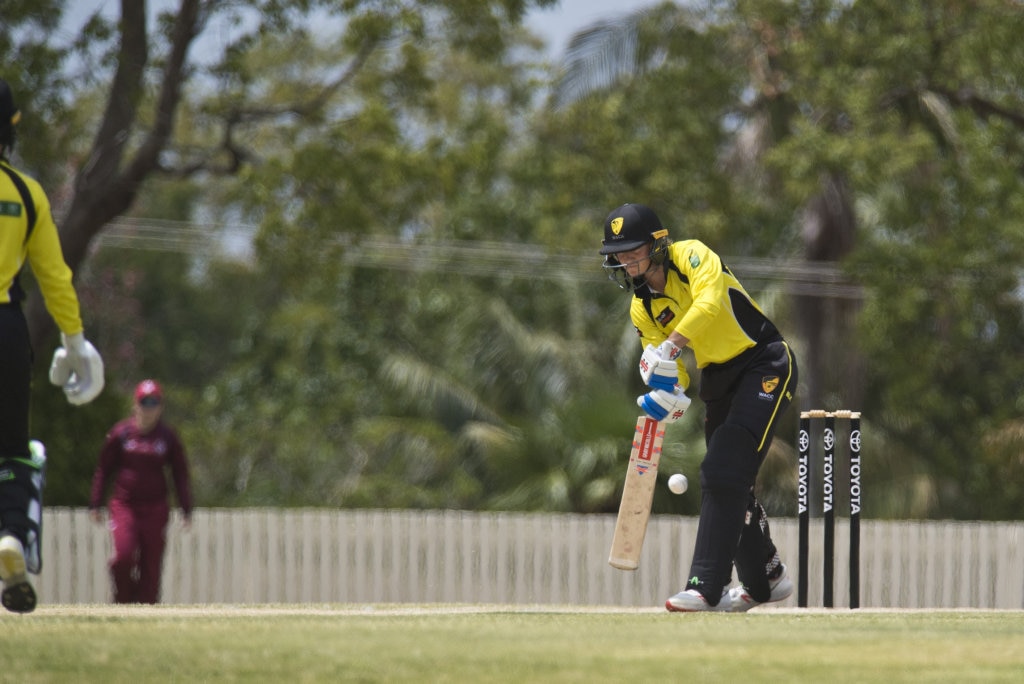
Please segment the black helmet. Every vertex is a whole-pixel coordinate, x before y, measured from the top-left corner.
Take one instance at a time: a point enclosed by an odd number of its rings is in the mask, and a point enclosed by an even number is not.
[[[14,143],[14,127],[18,122],[20,118],[20,112],[17,107],[14,100],[13,94],[9,85],[5,80],[0,79],[0,145],[10,148]]]
[[[644,205],[628,203],[613,210],[606,219],[604,227],[604,237],[600,254],[606,255],[635,249],[656,239],[655,232],[662,230],[662,223],[653,210]]]
[[[605,255],[604,268],[609,278],[628,291],[634,291],[646,283],[647,275],[651,270],[664,264],[671,241],[656,214],[646,205],[627,203],[612,211],[605,220],[603,245],[599,253]],[[649,254],[650,263],[646,272],[636,277],[631,277],[628,273],[626,265],[620,263],[615,254],[633,250],[648,244],[652,245]]]

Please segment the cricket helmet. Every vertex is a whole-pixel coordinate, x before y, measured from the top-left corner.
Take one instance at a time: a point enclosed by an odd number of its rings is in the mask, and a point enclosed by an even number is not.
[[[663,230],[661,222],[653,210],[644,205],[628,203],[613,210],[606,219],[604,227],[604,237],[600,254],[606,255],[635,249],[655,239],[653,234],[658,231]]]
[[[646,273],[664,263],[667,256],[668,247],[671,243],[667,231],[653,210],[643,204],[627,203],[613,210],[606,219],[604,226],[604,237],[600,254],[605,256],[604,267],[610,279],[616,282],[621,288],[632,291],[646,283]],[[637,249],[647,244],[651,246],[649,257],[651,262],[647,272],[635,278],[628,275],[624,264],[620,263],[616,254]]]

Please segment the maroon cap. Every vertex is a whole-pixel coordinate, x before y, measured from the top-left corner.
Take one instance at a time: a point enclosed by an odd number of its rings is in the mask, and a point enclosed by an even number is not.
[[[158,399],[162,399],[162,391],[160,386],[155,380],[147,379],[139,383],[135,390],[134,397],[136,401],[149,397],[154,397]]]

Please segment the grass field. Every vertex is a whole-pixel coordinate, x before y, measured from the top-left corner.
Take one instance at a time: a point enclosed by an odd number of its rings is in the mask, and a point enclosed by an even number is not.
[[[0,615],[3,649],[2,682],[554,682],[871,682],[1016,682],[1024,680],[1024,611],[938,611],[763,609],[744,614],[671,614],[659,609],[442,605],[292,606],[126,606],[41,606],[33,615]]]

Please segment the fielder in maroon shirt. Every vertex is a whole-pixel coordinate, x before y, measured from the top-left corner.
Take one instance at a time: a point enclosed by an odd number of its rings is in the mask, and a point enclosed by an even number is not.
[[[178,503],[183,512],[185,529],[189,528],[193,506],[188,463],[183,446],[175,430],[161,420],[163,401],[161,387],[154,380],[143,380],[135,390],[132,416],[117,423],[107,434],[93,479],[89,508],[93,521],[102,522],[103,499],[109,484],[113,485],[108,505],[114,550],[110,563],[115,603],[157,603],[159,599],[163,559],[170,508],[166,472],[169,468],[174,482]]]

